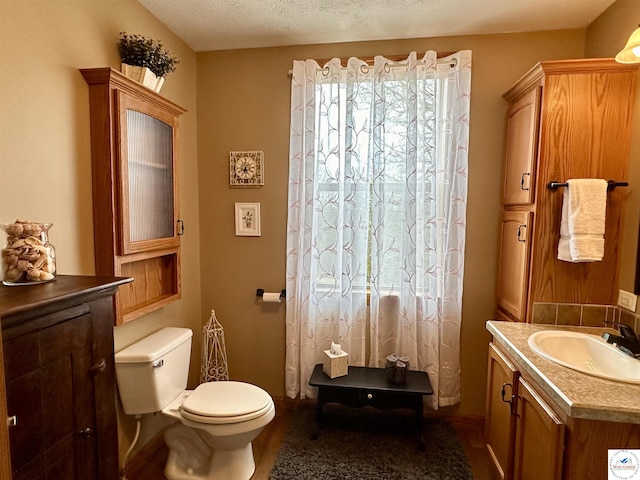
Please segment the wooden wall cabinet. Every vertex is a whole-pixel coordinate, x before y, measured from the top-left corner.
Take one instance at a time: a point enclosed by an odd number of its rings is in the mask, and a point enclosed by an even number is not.
[[[533,196],[535,183],[538,125],[540,113],[540,88],[534,87],[510,104],[507,115],[507,131],[504,182],[503,187],[503,203],[509,205],[527,205],[533,203]]]
[[[119,477],[115,369],[113,353],[113,296],[119,287],[131,279],[65,276],[61,275],[54,282],[28,287],[0,287],[1,354],[0,365],[4,365],[0,380],[5,393],[0,399],[0,410],[8,421],[4,425],[10,446],[2,445],[2,466],[11,470],[9,477],[6,472],[0,477],[15,480],[75,479],[80,480],[98,479],[111,480]]]
[[[501,261],[499,270],[498,285],[498,296],[497,300],[498,308],[505,312],[512,317],[517,319],[524,318],[527,305],[527,281],[528,277],[531,251],[529,234],[531,229],[533,212],[525,210],[504,210],[501,215],[500,229],[501,251],[501,259],[507,259],[507,261]]]
[[[610,191],[607,198],[605,248],[604,261],[589,263],[570,263],[557,260],[563,190],[551,191],[546,186],[552,181],[564,182],[574,178],[598,178],[623,182],[627,179],[634,92],[637,66],[620,65],[610,58],[540,62],[503,96],[508,103],[500,251],[498,268],[496,317],[517,321],[530,321],[534,302],[615,304],[617,292],[618,255],[624,192],[621,187]],[[514,228],[517,222],[527,227]],[[527,237],[523,240],[522,233],[525,228]]]
[[[123,287],[116,296],[116,325],[122,324],[146,314],[180,298],[180,238],[183,228],[179,215],[176,158],[178,135],[178,118],[185,110],[111,68],[81,69],[89,88],[91,123],[95,266],[97,275],[132,277],[134,282]]]

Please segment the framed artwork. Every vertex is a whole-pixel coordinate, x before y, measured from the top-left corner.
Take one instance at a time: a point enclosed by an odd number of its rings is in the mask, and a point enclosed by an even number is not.
[[[235,203],[235,220],[236,236],[261,236],[260,203]]]
[[[264,185],[264,155],[262,151],[232,151],[229,156],[230,178],[230,186],[243,187],[259,187]]]

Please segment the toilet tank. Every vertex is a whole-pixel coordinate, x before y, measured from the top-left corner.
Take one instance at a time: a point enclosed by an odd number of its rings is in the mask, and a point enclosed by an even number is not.
[[[190,359],[192,331],[186,328],[166,327],[152,334],[127,347],[115,354],[115,365],[118,389],[124,412],[130,415],[158,412],[168,405],[185,390],[187,383]]]

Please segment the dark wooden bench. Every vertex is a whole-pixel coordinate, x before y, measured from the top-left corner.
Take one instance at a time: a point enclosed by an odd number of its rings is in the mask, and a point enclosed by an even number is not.
[[[318,425],[322,422],[323,412],[323,406],[327,403],[337,403],[345,406],[357,408],[367,406],[386,410],[403,408],[413,410],[415,414],[415,424],[420,445],[424,446],[422,435],[423,429],[423,396],[433,394],[433,390],[427,373],[420,371],[407,371],[406,383],[398,384],[388,381],[385,368],[377,368],[348,366],[348,375],[332,379],[324,373],[322,364],[317,364],[309,381],[310,386],[318,387],[318,394],[316,406],[316,418]]]

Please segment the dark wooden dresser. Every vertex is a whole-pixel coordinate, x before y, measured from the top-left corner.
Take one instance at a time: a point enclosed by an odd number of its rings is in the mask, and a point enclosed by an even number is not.
[[[96,479],[113,480],[118,478],[118,454],[113,330],[114,322],[114,296],[120,285],[130,282],[130,278],[110,278],[59,275],[55,281],[36,285],[10,287],[0,284],[0,316],[2,347],[0,351],[0,414],[6,421],[0,431],[0,477],[16,480],[74,479],[81,480]]]

